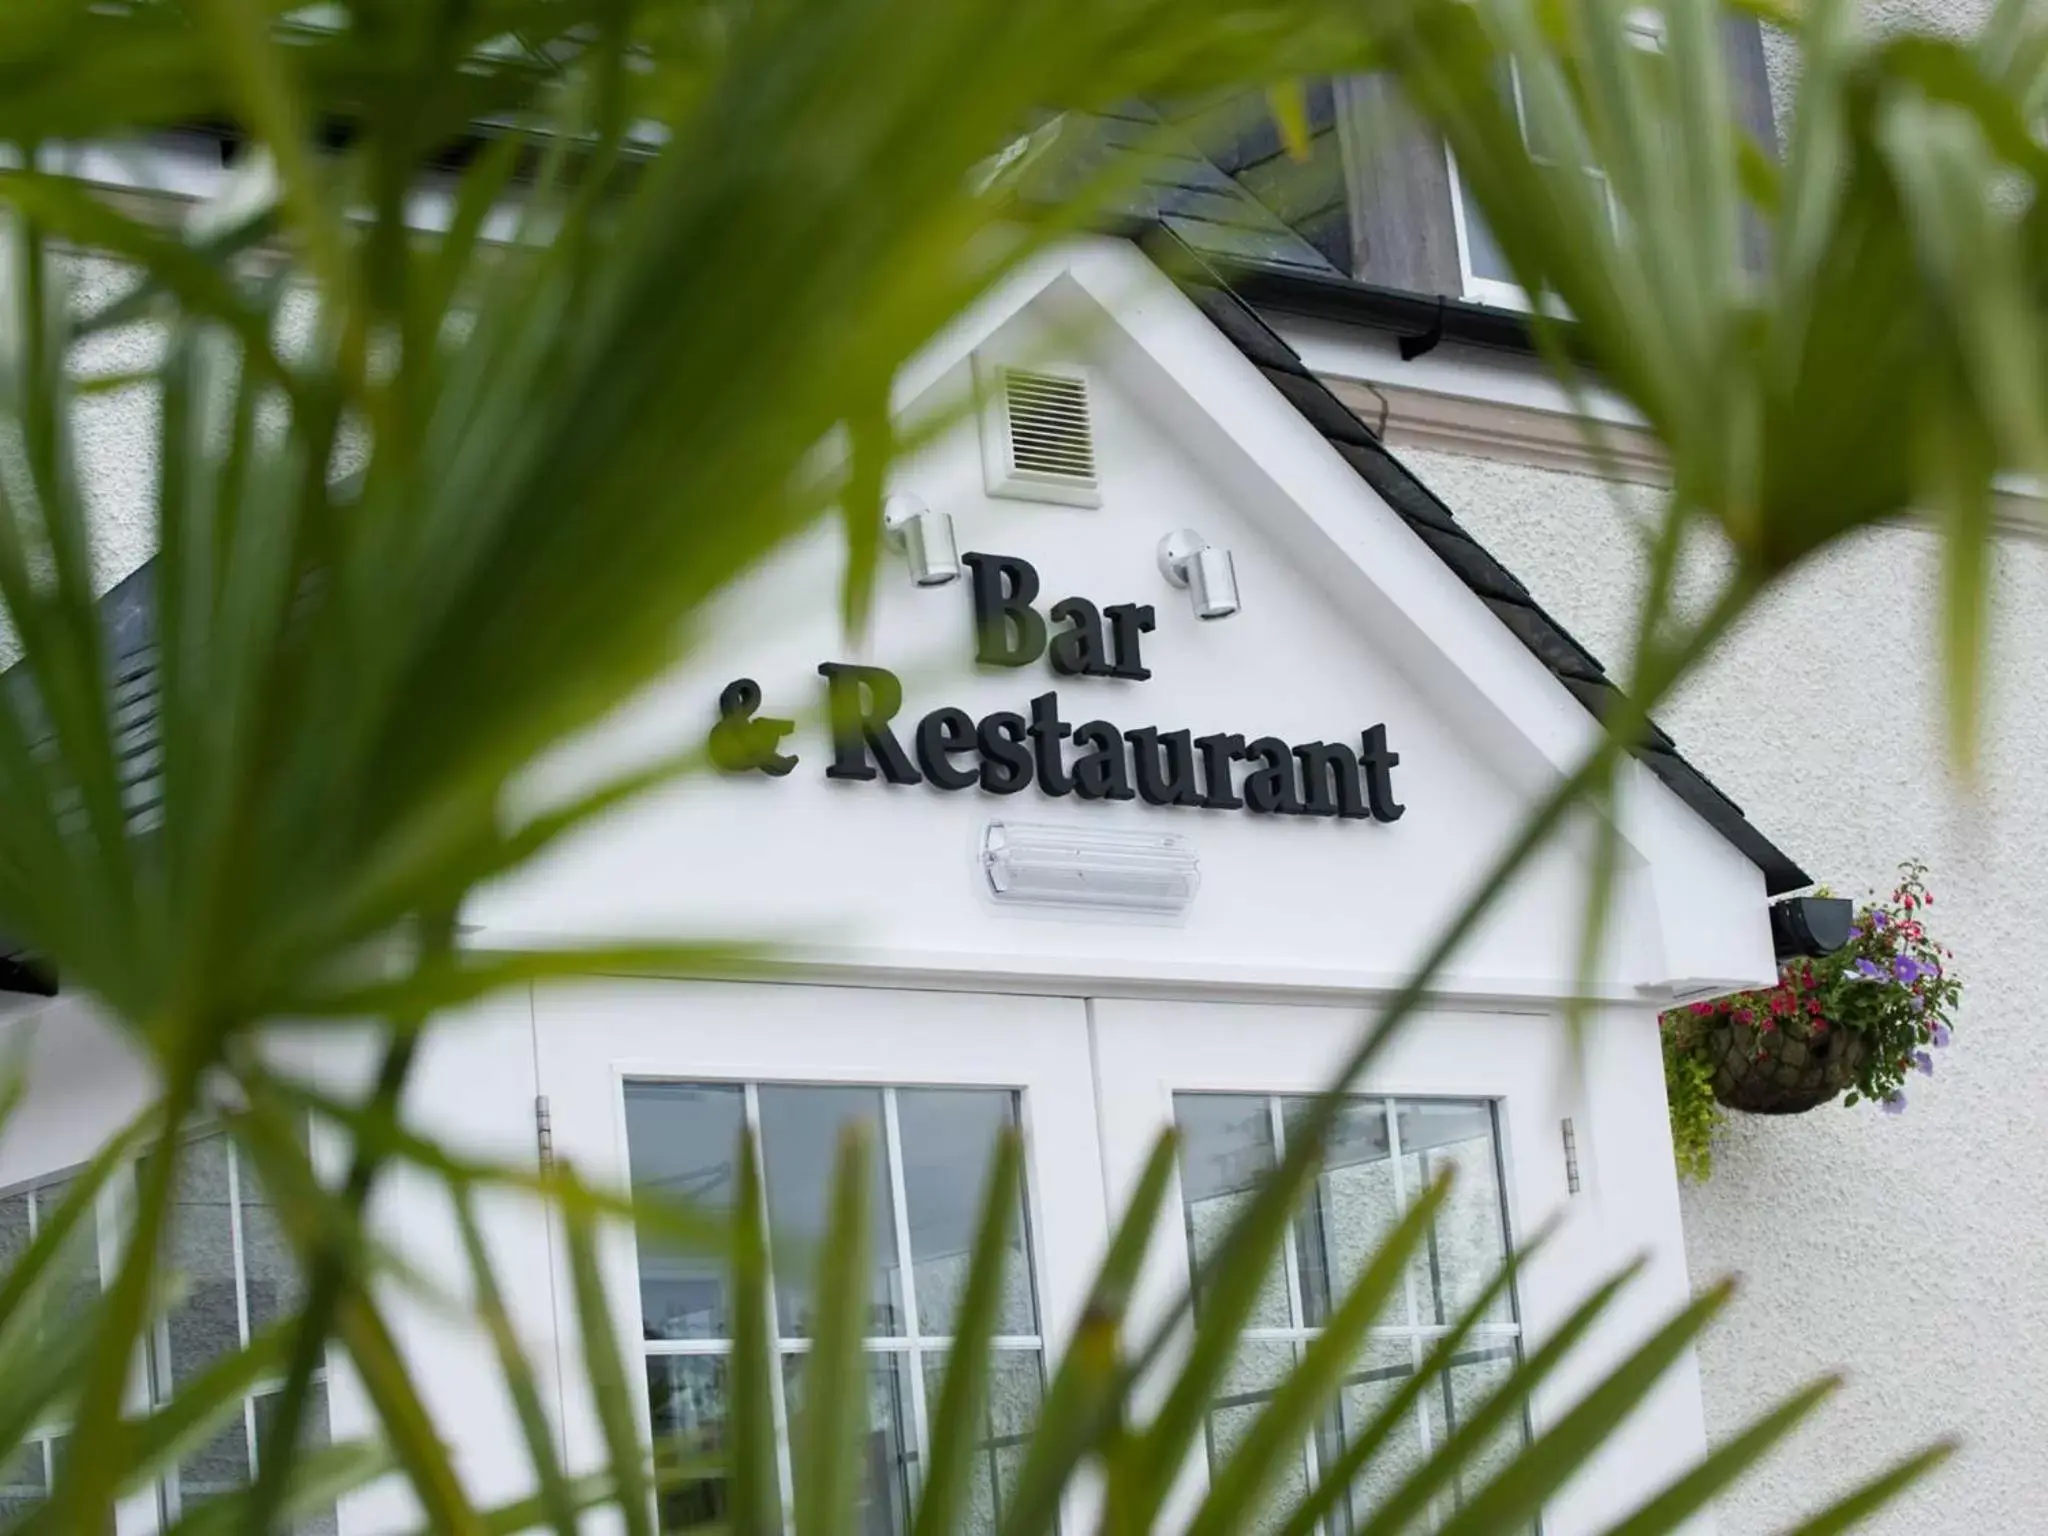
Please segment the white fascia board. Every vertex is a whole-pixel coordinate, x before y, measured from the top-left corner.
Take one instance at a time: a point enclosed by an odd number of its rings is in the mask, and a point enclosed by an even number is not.
[[[44,170],[103,188],[169,197],[189,201],[203,201],[219,195],[231,173],[221,165],[217,154],[197,147],[187,149],[156,143],[79,143],[47,145],[38,156]]]
[[[1645,989],[1668,997],[1712,995],[1772,982],[1777,974],[1766,921],[1716,921],[1715,913],[1763,912],[1768,902],[1761,871],[1639,763],[1626,764],[1618,799],[1631,844],[1644,855],[1642,898],[1653,902],[1665,950],[1660,980]],[[1277,328],[1313,371],[1326,376],[1469,399],[1518,411],[1538,411],[1580,419],[1584,413],[1619,428],[1642,428],[1644,419],[1609,391],[1589,386],[1577,404],[1539,360],[1448,341],[1411,362],[1402,360],[1392,335],[1311,319],[1283,319]]]
[[[1103,237],[1078,240],[1032,259],[902,372],[896,396],[898,411],[914,418],[946,406],[940,383],[959,379],[971,348],[1030,307],[1049,303],[1063,322],[1092,327],[1087,340],[1103,362],[1260,521],[1265,532],[1488,759],[1507,785],[1529,802],[1549,790],[1597,747],[1600,727],[1571,694],[1156,266],[1126,241]],[[1641,996],[1705,982],[1730,989],[1768,980],[1772,971],[1762,873],[1640,764],[1625,763],[1616,815],[1624,845],[1624,891],[1653,910],[1662,957],[1634,957],[1632,981]],[[1332,979],[1341,989],[1375,990],[1385,978]]]
[[[1447,339],[1412,361],[1400,358],[1397,338],[1387,332],[1313,318],[1277,315],[1268,317],[1277,332],[1316,374],[1572,416],[1586,415],[1617,426],[1646,427],[1645,419],[1622,399],[1603,387],[1589,383],[1576,401],[1539,359]]]

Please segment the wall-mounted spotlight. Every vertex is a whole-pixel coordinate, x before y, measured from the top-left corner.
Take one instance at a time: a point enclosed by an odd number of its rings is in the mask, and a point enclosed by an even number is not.
[[[1158,547],[1158,565],[1170,585],[1188,589],[1196,617],[1206,620],[1223,618],[1239,611],[1240,602],[1231,552],[1214,547],[1191,529],[1180,529],[1163,537]]]
[[[921,586],[936,586],[957,580],[961,568],[950,514],[930,509],[921,498],[903,491],[886,496],[882,516],[884,536],[891,548],[905,555],[915,582]]]

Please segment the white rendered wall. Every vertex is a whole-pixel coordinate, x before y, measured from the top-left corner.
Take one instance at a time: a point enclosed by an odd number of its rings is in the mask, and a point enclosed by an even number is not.
[[[1998,556],[1983,736],[1974,791],[1949,771],[1937,646],[1938,539],[1904,526],[1862,536],[1790,579],[1660,719],[1690,758],[1816,876],[1848,895],[1888,885],[1896,860],[1916,853],[1931,861],[1937,935],[1955,949],[1966,992],[1954,1048],[1939,1054],[1937,1078],[1909,1083],[1910,1110],[1900,1118],[1830,1107],[1799,1117],[1738,1117],[1718,1147],[1715,1179],[1682,1197],[1694,1281],[1732,1270],[1746,1282],[1729,1318],[1700,1353],[1710,1432],[1723,1436],[1803,1381],[1836,1366],[1850,1372],[1846,1393],[1799,1442],[1749,1477],[1722,1505],[1722,1536],[1775,1532],[1850,1476],[1945,1430],[1965,1437],[1959,1460],[1870,1529],[1888,1536],[2030,1536],[2048,1526],[2048,1281],[2048,1150],[2042,1149],[2034,1089],[2048,1074],[2048,977],[2038,959],[2048,840],[2048,625],[2048,547],[2010,544]],[[1562,622],[1614,669],[1623,664],[1638,572],[1614,500],[1645,506],[1648,490],[1473,458],[1408,453],[1403,457]]]

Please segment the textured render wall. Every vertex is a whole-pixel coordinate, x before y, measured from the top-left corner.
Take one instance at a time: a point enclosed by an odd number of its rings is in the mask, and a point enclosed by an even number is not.
[[[1967,992],[1957,1035],[1931,1082],[1915,1078],[1903,1117],[1829,1107],[1799,1118],[1738,1118],[1718,1147],[1715,1179],[1685,1194],[1688,1255],[1695,1280],[1732,1270],[1746,1281],[1732,1312],[1700,1357],[1710,1430],[1721,1436],[1807,1378],[1843,1366],[1849,1386],[1822,1422],[1723,1503],[1722,1536],[1774,1532],[1848,1478],[1942,1429],[1965,1436],[1963,1456],[1873,1529],[1891,1536],[2032,1536],[2048,1528],[2048,1162],[2038,1088],[2048,1077],[2048,971],[2039,958],[2048,850],[2048,546],[2011,544],[1999,555],[1981,766],[1972,792],[1949,771],[1934,632],[1939,543],[1928,533],[1903,527],[1865,535],[1792,578],[1659,718],[1693,760],[1813,873],[1850,895],[1887,882],[1897,858],[1918,853],[1932,862],[1939,935],[1956,949]],[[1474,459],[1409,452],[1407,459],[1511,569],[1612,669],[1624,662],[1639,571],[1612,488],[1590,479]],[[1620,503],[1641,506],[1649,491],[1625,486]]]
[[[156,408],[152,391],[133,389],[91,396],[80,402],[76,419],[83,486],[90,514],[95,575],[101,589],[111,587],[142,564],[154,550],[155,485],[158,474]],[[81,361],[87,370],[112,374],[149,365],[159,349],[158,338],[149,329],[134,326],[92,344]],[[120,295],[133,280],[131,269],[108,261],[83,257],[72,264],[76,304],[94,310]]]
[[[1990,16],[1995,0],[1862,0],[1861,11],[1865,25],[1879,32],[1920,31],[1961,34],[1975,30]],[[1766,28],[1764,35],[1766,63],[1771,82],[1774,111],[1781,134],[1786,126],[1796,90],[1798,67],[1796,51],[1789,35]]]

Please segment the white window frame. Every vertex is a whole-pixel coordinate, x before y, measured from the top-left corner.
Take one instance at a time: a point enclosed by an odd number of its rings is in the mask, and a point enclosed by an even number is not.
[[[932,1085],[891,1083],[850,1085],[873,1090],[882,1096],[884,1145],[872,1150],[887,1172],[897,1271],[904,1313],[901,1333],[864,1335],[860,1343],[864,1356],[894,1358],[903,1370],[909,1422],[895,1426],[918,1466],[928,1466],[930,1407],[923,1366],[930,1355],[951,1349],[953,1336],[922,1332],[899,1123],[898,1095]],[[773,1412],[783,1432],[777,1446],[784,1506],[793,1506],[795,1477],[787,1435],[792,1421],[782,1363],[783,1356],[808,1354],[814,1341],[785,1331],[779,1315],[775,1285],[768,1293],[768,1331],[777,1363],[770,1382]],[[621,1097],[632,1084],[688,1083],[692,1086],[738,1087],[742,1091],[743,1121],[760,1144],[760,1095],[763,1088],[820,1086],[799,1078],[734,1083],[727,1079],[680,1078],[671,1073],[658,1076],[630,1075],[621,1079]],[[734,1346],[730,1337],[649,1338],[644,1331],[638,1350],[643,1364],[658,1358],[728,1359]],[[1028,1355],[1043,1367],[1046,1361],[1042,1312],[1038,1332],[997,1336],[990,1342],[995,1350]],[[1008,1094],[1017,1100],[1018,1122],[1022,1121],[1021,1093],[1012,1087],[962,1084],[961,1089]],[[1024,1245],[1028,1263],[1034,1246],[1028,1219]],[[764,1192],[774,1170],[764,1169]],[[775,1276],[778,1285],[788,1280],[786,1270]]]
[[[53,1186],[75,1178],[85,1167],[79,1164],[20,1180],[0,1191],[0,1200],[26,1196],[29,1240],[32,1245],[40,1231],[42,1204]],[[53,1446],[56,1439],[70,1430],[70,1424],[47,1420],[38,1423],[23,1439],[38,1446],[42,1463],[45,1490],[54,1482]],[[100,1229],[100,1213],[105,1194],[104,1187],[96,1197],[92,1218],[96,1274],[102,1287],[106,1285],[107,1251],[103,1233]]]
[[[1023,1139],[1026,1210],[1043,1360],[1049,1373],[1065,1347],[1105,1239],[1102,1166],[1098,1155],[1085,1002],[1071,998],[771,984],[617,982],[584,993],[539,996],[534,1004],[540,1092],[547,1098],[554,1154],[600,1185],[630,1186],[624,1093],[628,1082],[974,1087],[1014,1090]],[[566,1251],[553,1236],[568,1464],[585,1465],[602,1455],[602,1441],[584,1385]],[[600,1270],[613,1303],[621,1358],[638,1363],[646,1349],[639,1307],[637,1249],[630,1232],[615,1223],[600,1239]],[[642,1378],[634,1398],[643,1434],[653,1434]],[[692,1343],[660,1353],[717,1353],[723,1345]],[[1079,1522],[1088,1510],[1075,1501],[1062,1518]]]
[[[1455,151],[1446,142],[1444,149],[1448,172],[1462,295],[1467,301],[1527,313],[1535,308],[1527,292],[1514,281],[1477,275],[1472,268],[1470,227],[1464,190]],[[1649,52],[1661,52],[1665,45],[1666,25],[1662,11],[1651,5],[1636,5],[1625,14],[1624,26],[1630,45]],[[1515,120],[1524,145],[1536,157],[1530,145],[1519,68],[1514,58],[1507,61]],[[1620,215],[1608,177],[1600,167],[1588,165],[1582,170],[1600,185],[1610,224],[1619,227]]]
[[[1106,1239],[1181,1091],[1310,1094],[1320,1089],[1372,1019],[1368,1004],[1180,1000],[1158,995],[1081,998],[794,983],[666,982],[624,978],[534,995],[535,1088],[546,1101],[555,1156],[601,1187],[628,1187],[625,1090],[627,1080],[994,1087],[1020,1090],[1032,1261],[1048,1371],[1057,1367]],[[1606,1361],[1664,1320],[1686,1294],[1672,1174],[1641,1156],[1664,1138],[1653,1013],[1627,1009],[1593,1016],[1576,1039],[1554,1006],[1442,1006],[1425,1009],[1356,1086],[1375,1098],[1489,1100],[1496,1106],[1508,1236],[1518,1244],[1554,1214],[1572,1213],[1539,1262],[1517,1278],[1522,1347],[1536,1350],[1591,1289],[1637,1253],[1653,1253],[1653,1266],[1530,1406],[1538,1436]],[[1629,1424],[1617,1446],[1544,1513],[1551,1536],[1595,1530],[1685,1466],[1703,1444],[1696,1380],[1678,1372]],[[604,1442],[585,1382],[566,1252],[558,1228],[548,1233],[566,1464],[573,1470],[601,1463]],[[1187,1291],[1189,1267],[1177,1169],[1133,1298],[1130,1336],[1143,1339]],[[642,1359],[637,1248],[624,1224],[607,1224],[598,1251],[622,1361]],[[1164,1517],[1169,1528],[1184,1522],[1207,1481],[1206,1457],[1190,1455]],[[1090,1528],[1100,1489],[1083,1479],[1070,1490],[1062,1515],[1067,1530]],[[1573,1118],[1585,1191],[1574,1199],[1567,1187],[1561,1123]],[[634,1396],[642,1433],[653,1434],[643,1386]],[[504,1461],[517,1462],[516,1426],[505,1425]]]
[[[1398,1097],[1360,1090],[1352,1096],[1384,1112],[1389,1141],[1388,1164],[1397,1214],[1406,1214],[1423,1191],[1408,1186],[1398,1115],[1393,1108],[1440,1103],[1488,1110],[1491,1149],[1496,1167],[1504,1243],[1512,1252],[1512,1228],[1507,1219],[1504,1140],[1501,1133],[1501,1103],[1499,1099],[1404,1095]],[[1248,1343],[1286,1345],[1298,1351],[1320,1336],[1325,1326],[1307,1319],[1297,1214],[1281,1255],[1289,1323],[1245,1327],[1241,1336]],[[1287,1156],[1288,1136],[1283,1104],[1300,1096],[1254,1089],[1206,1090],[1176,1089],[1176,1102],[1184,1094],[1239,1100],[1262,1108],[1269,1118],[1270,1144],[1276,1163]],[[1405,1321],[1398,1324],[1376,1323],[1370,1333],[1380,1341],[1399,1340],[1407,1345],[1413,1366],[1419,1368],[1434,1341],[1451,1332],[1452,1323],[1428,1324]],[[1478,1322],[1468,1337],[1466,1348],[1507,1345],[1519,1360],[1523,1344],[1516,1287],[1509,1288],[1507,1320]],[[1424,1392],[1410,1408],[1418,1443],[1425,1454],[1434,1448],[1430,1393]],[[1321,1434],[1314,1425],[1302,1437],[1300,1452],[1309,1483],[1321,1482]],[[1414,1319],[1417,1309],[1413,1263],[1403,1269],[1404,1319]],[[1453,1505],[1441,1494],[1436,1501],[1440,1515],[1448,1514]],[[1191,1264],[1192,1235],[1184,1249]],[[1188,1207],[1181,1210],[1185,1227]]]
[[[133,1164],[110,1171],[94,1195],[90,1221],[97,1279],[103,1291],[123,1257],[128,1209],[133,1197]],[[154,1536],[164,1527],[157,1485],[153,1483],[115,1501],[111,1530],[115,1536]],[[40,1228],[42,1195],[57,1182],[75,1179],[87,1169],[88,1158],[15,1179],[0,1191],[0,1198],[30,1194],[31,1241]],[[121,1400],[124,1411],[140,1415],[150,1410],[148,1361],[140,1351],[133,1358]],[[26,1438],[42,1443],[46,1484],[53,1470],[53,1440],[70,1427],[66,1424],[44,1420]]]
[[[1157,1135],[1173,1121],[1173,1098],[1183,1092],[1309,1095],[1322,1089],[1371,1021],[1365,1007],[1132,1000],[1099,1000],[1092,1005],[1105,1160],[1115,1201],[1125,1200]],[[1573,1112],[1574,1080],[1561,1021],[1546,1014],[1429,1010],[1417,1017],[1353,1090],[1371,1099],[1487,1101],[1494,1104],[1508,1239],[1512,1246],[1571,1200],[1557,1138],[1561,1119]],[[1159,1322],[1192,1280],[1179,1175],[1176,1167],[1167,1219],[1155,1235],[1132,1309],[1139,1329]],[[1583,1272],[1568,1259],[1517,1276],[1517,1312],[1525,1350],[1535,1346],[1578,1298],[1575,1276]],[[1184,1469],[1168,1511],[1168,1526],[1189,1517],[1208,1482],[1206,1459],[1197,1454]],[[1550,1394],[1539,1394],[1530,1417],[1538,1428],[1553,1405]]]
[[[237,1327],[240,1347],[246,1350],[251,1340],[242,1191],[242,1151],[231,1132],[218,1125],[200,1125],[182,1137],[185,1148],[218,1136],[226,1151],[230,1236],[236,1298]],[[170,1309],[163,1310],[152,1330],[145,1371],[150,1399],[159,1408],[171,1399]],[[283,1377],[265,1377],[252,1384],[243,1395],[241,1415],[251,1484],[261,1475],[256,1421],[257,1401],[283,1386]],[[156,1483],[162,1527],[172,1527],[184,1514],[181,1466],[173,1465]],[[326,1409],[332,1439],[334,1407],[329,1365],[324,1358],[310,1376],[311,1385],[329,1393]]]

